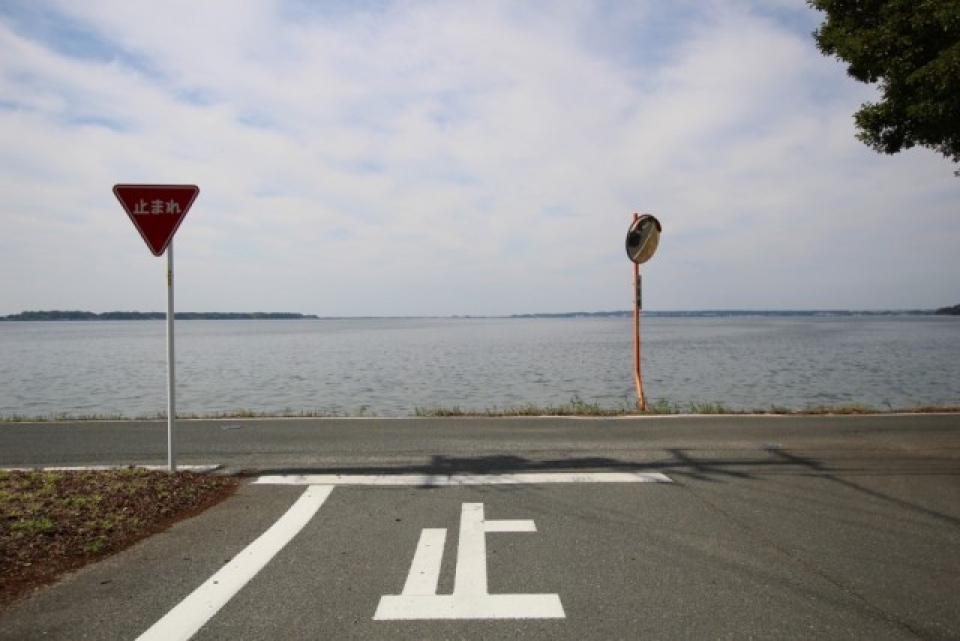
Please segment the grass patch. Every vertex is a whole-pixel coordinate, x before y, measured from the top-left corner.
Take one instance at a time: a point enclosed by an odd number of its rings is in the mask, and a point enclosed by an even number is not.
[[[556,405],[542,405],[530,404],[504,408],[466,409],[458,405],[448,406],[416,406],[411,416],[420,418],[473,417],[577,416],[591,417],[646,416],[689,414],[704,415],[743,415],[747,414],[774,415],[840,415],[906,413],[960,413],[960,405],[936,405],[899,408],[890,406],[880,409],[862,404],[853,404],[837,406],[811,405],[801,408],[794,408],[773,404],[767,407],[749,408],[733,408],[721,403],[709,401],[695,401],[683,403],[666,399],[648,399],[646,411],[640,411],[633,400],[625,398],[619,406],[605,407],[595,402],[587,402],[575,394],[567,403]],[[202,413],[186,413],[177,415],[178,420],[230,420],[284,418],[375,418],[379,416],[366,405],[361,405],[354,412],[323,410],[296,410],[264,411],[243,409]],[[0,416],[0,423],[29,423],[91,421],[131,421],[166,420],[165,413],[147,416],[125,416],[117,414],[80,414],[58,413],[30,416],[17,414]]]
[[[682,405],[676,402],[665,399],[647,400],[647,406],[646,413],[656,415],[671,415],[684,413],[684,409]],[[639,409],[634,411],[639,414]]]
[[[709,402],[694,402],[690,404],[688,413],[692,414],[717,415],[737,413],[721,403]]]
[[[869,406],[858,404],[853,404],[839,407],[833,407],[821,405],[815,406],[809,406],[801,412],[805,414],[815,415],[838,414],[854,415],[857,414],[872,414],[896,411],[892,409],[886,410],[879,410]]]
[[[414,416],[422,418],[475,417],[495,418],[500,417],[548,416],[617,417],[641,416],[698,415],[855,415],[898,413],[959,413],[960,406],[920,406],[912,408],[900,408],[878,409],[860,404],[837,406],[810,406],[803,408],[791,408],[774,404],[765,408],[742,409],[734,408],[715,402],[690,402],[685,404],[665,399],[648,400],[646,410],[642,411],[627,401],[621,407],[608,408],[573,397],[570,402],[557,406],[545,406],[529,405],[510,408],[463,409],[459,406],[416,407]]]
[[[442,406],[430,407],[416,407],[413,416],[426,418],[461,417],[509,417],[542,416],[621,416],[638,413],[637,409],[628,405],[616,408],[606,408],[597,403],[587,402],[575,394],[566,404],[542,406],[532,404],[507,408],[492,408],[477,410],[464,410],[458,406],[446,407]]]
[[[353,416],[361,416],[372,417],[377,415],[364,405],[358,408],[355,414],[321,409],[311,410],[298,410],[290,409],[266,411],[245,409],[192,413],[177,413],[177,420],[255,419],[264,418],[341,418]],[[82,414],[60,413],[32,415],[14,414],[0,416],[0,423],[31,423],[64,422],[121,421],[165,421],[167,417],[166,412],[159,412],[155,414],[130,416],[121,414],[105,413]]]
[[[181,472],[150,471],[139,468],[89,471],[0,471],[0,609],[12,603],[37,587],[51,582],[64,573],[107,554],[113,553],[181,519],[194,514],[231,494],[240,483],[236,478]]]

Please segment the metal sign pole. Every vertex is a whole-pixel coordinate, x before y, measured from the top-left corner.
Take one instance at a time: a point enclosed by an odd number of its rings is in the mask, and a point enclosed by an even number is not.
[[[167,344],[168,401],[167,405],[168,441],[168,466],[170,472],[176,472],[175,449],[175,370],[174,347],[174,289],[173,244],[172,239],[166,249],[167,257],[167,316],[166,320]]]
[[[639,265],[649,259],[658,247],[661,228],[660,222],[653,216],[648,214],[641,215],[634,213],[632,222],[629,228],[626,240],[626,253],[633,264],[634,282],[634,351],[635,381],[637,392],[639,411],[646,411],[646,404],[642,386],[641,365],[640,317],[642,312],[642,283]]]
[[[641,411],[645,411],[646,407],[642,384],[641,367],[641,344],[640,321],[642,303],[641,284],[641,278],[639,270],[639,264],[634,263],[634,290],[635,294],[634,317],[634,353],[635,379],[638,401],[638,406]]]

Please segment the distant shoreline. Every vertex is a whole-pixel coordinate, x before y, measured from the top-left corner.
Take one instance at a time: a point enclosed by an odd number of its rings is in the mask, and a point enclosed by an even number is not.
[[[490,315],[412,316],[329,316],[284,312],[175,312],[176,320],[357,320],[434,318],[441,319],[552,319],[581,318],[619,318],[632,316],[632,311],[616,311],[515,314],[502,316]],[[960,315],[960,305],[938,309],[890,310],[709,310],[687,311],[643,311],[644,317],[685,318],[741,317],[857,317]],[[84,311],[54,311],[28,311],[6,316],[0,316],[0,321],[116,321],[165,320],[166,312],[125,312],[119,311],[99,313]]]
[[[18,314],[0,317],[0,321],[118,321],[163,320],[167,317],[165,312],[113,312],[97,313],[81,311],[29,311]],[[317,319],[317,315],[307,315],[296,313],[274,312],[231,313],[215,312],[175,312],[175,319],[182,320],[286,320]]]
[[[642,311],[644,317],[667,317],[671,318],[684,317],[706,318],[713,317],[836,317],[859,316],[922,316],[952,313],[941,310],[918,310],[708,310],[686,311]],[[529,314],[511,315],[506,318],[563,318],[586,317],[625,317],[632,316],[633,311],[617,311],[613,312],[582,312]]]

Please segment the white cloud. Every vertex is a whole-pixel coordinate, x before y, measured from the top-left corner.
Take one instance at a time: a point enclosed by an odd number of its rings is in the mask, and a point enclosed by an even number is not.
[[[148,255],[109,190],[116,182],[184,182],[200,184],[201,195],[177,236],[178,308],[196,310],[281,309],[333,315],[470,314],[628,308],[630,268],[621,245],[633,210],[656,212],[665,226],[660,253],[645,266],[648,308],[930,307],[956,302],[957,228],[949,218],[960,186],[947,162],[924,150],[882,158],[855,141],[851,114],[873,91],[846,78],[842,66],[819,55],[809,35],[818,16],[784,1],[737,2],[553,3],[547,13],[539,5],[510,3],[179,3],[99,2],[8,5],[0,14],[0,180],[4,192],[0,246],[0,314],[31,308],[162,309],[162,262]]]

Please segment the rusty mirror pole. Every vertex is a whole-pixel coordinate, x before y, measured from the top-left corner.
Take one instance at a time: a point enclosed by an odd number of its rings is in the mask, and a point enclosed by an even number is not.
[[[626,238],[626,252],[633,265],[635,298],[633,314],[634,322],[634,356],[635,378],[639,410],[646,411],[646,405],[642,385],[641,366],[640,318],[642,307],[642,284],[639,266],[651,258],[658,246],[661,230],[661,224],[654,216],[647,214],[640,215],[635,213]]]

